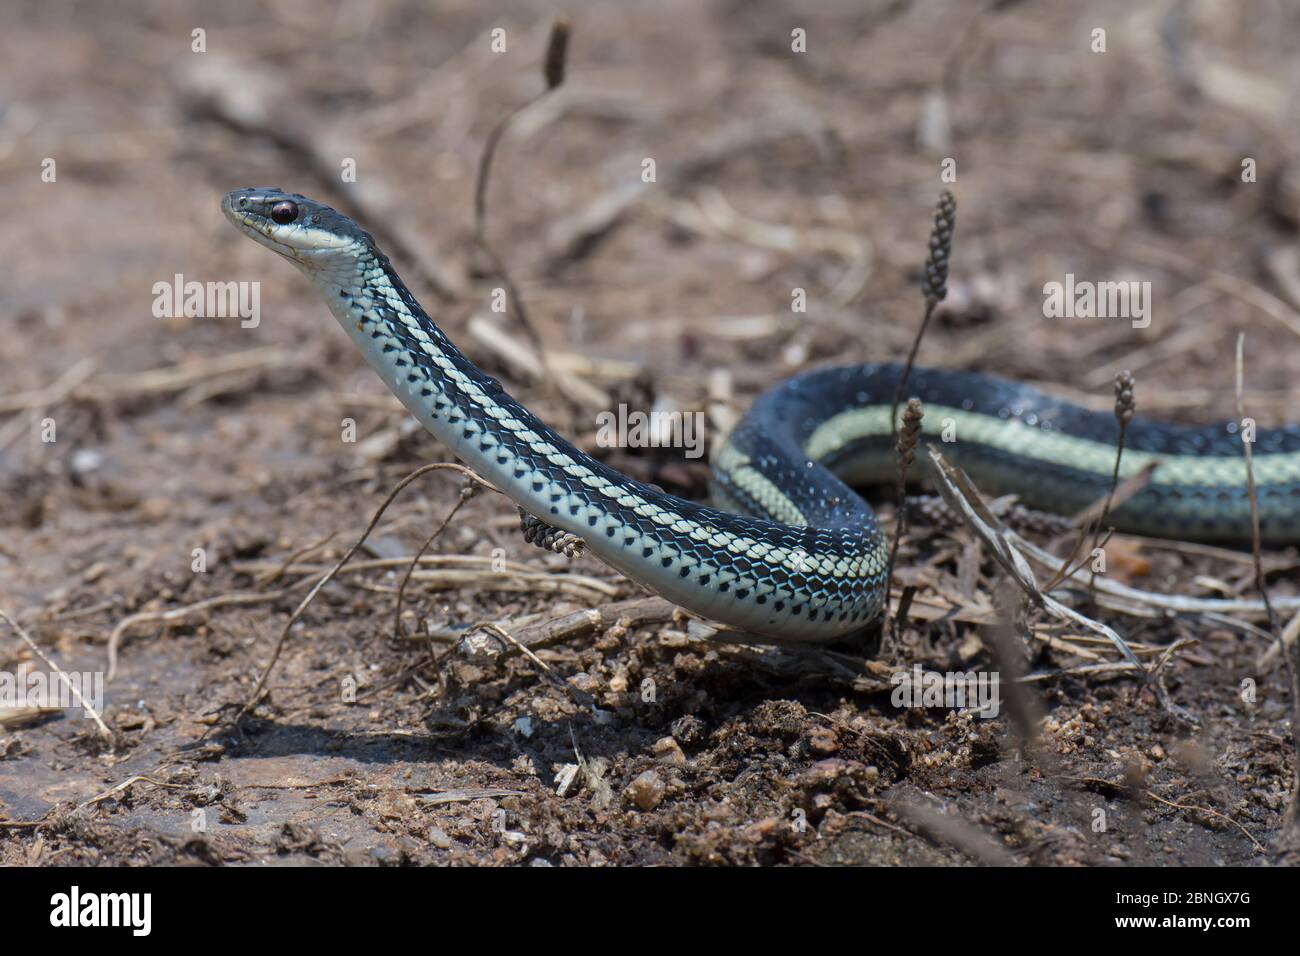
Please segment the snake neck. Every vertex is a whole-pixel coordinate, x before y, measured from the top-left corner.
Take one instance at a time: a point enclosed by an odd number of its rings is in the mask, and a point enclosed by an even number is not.
[[[541,521],[581,537],[590,551],[613,567],[679,605],[708,618],[779,639],[826,640],[863,626],[880,608],[883,567],[881,536],[864,504],[852,514],[855,524],[806,526],[839,511],[757,517],[726,513],[669,494],[619,473],[582,452],[541,422],[461,353],[419,305],[381,253],[374,251],[315,270],[311,276],[335,316],[383,381],[415,417],[455,455]],[[844,487],[843,508],[858,499]]]

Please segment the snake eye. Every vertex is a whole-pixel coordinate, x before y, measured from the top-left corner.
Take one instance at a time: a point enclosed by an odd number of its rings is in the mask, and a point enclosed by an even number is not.
[[[298,207],[293,201],[284,200],[275,203],[271,208],[270,215],[273,221],[279,224],[287,224],[292,222],[298,217]]]

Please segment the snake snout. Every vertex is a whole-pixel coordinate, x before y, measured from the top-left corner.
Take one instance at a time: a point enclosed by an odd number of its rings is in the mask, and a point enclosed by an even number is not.
[[[332,259],[342,255],[356,257],[357,248],[373,251],[373,240],[349,219],[323,203],[274,187],[246,187],[228,192],[222,199],[222,212],[236,226],[260,243],[308,268],[319,268],[322,259]]]
[[[246,187],[228,192],[223,198],[221,205],[224,214],[233,221],[250,224],[268,219],[271,209],[276,203],[288,200],[288,195],[278,187]]]

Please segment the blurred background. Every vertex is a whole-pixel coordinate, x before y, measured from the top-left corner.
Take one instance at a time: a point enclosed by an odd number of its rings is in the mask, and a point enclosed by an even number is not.
[[[276,185],[337,205],[374,233],[422,303],[469,355],[545,418],[592,448],[597,412],[618,406],[707,411],[713,440],[762,388],[814,364],[903,357],[923,312],[917,288],[935,201],[945,187],[959,199],[949,298],[921,349],[920,363],[975,369],[1030,381],[1107,412],[1115,371],[1133,369],[1140,412],[1194,422],[1234,417],[1232,348],[1245,331],[1248,407],[1264,423],[1294,420],[1300,296],[1299,8],[1285,0],[1094,0],[1074,3],[938,0],[674,0],[552,3],[391,0],[103,3],[9,0],[0,16],[0,597],[73,661],[100,667],[109,630],[124,616],[251,586],[250,561],[280,560],[342,528],[341,543],[399,475],[446,452],[418,430],[365,366],[303,278],[222,220],[219,198],[238,185]],[[121,687],[176,703],[239,699],[284,615],[234,607],[175,652],[150,629],[124,637]],[[546,347],[559,388],[544,386],[537,356],[515,321],[489,307],[497,279],[474,244],[473,189],[485,140],[496,122],[541,91],[546,36],[560,13],[572,24],[565,84],[515,118],[492,166],[485,233],[510,270]],[[1044,319],[1042,286],[1066,278],[1151,282],[1153,321]],[[155,283],[260,282],[260,321],[155,316]],[[518,542],[511,509],[480,497],[440,544],[445,549],[543,560]],[[433,481],[395,507],[376,552],[408,555],[456,499],[456,487]],[[702,495],[705,465],[670,453],[602,449],[614,465],[687,494]],[[338,667],[364,668],[377,620],[364,590],[335,598]],[[420,606],[450,621],[497,613],[501,597],[451,590]],[[298,686],[326,664],[310,650],[281,679]],[[567,607],[562,597],[523,596],[532,608]],[[193,548],[206,550],[209,574],[191,573]],[[345,418],[356,422],[356,443],[339,439]]]
[[[420,298],[471,355],[581,435],[597,409],[627,397],[640,407],[740,409],[761,386],[813,362],[898,358],[920,319],[916,285],[935,198],[947,186],[960,200],[951,294],[920,359],[1041,382],[1105,410],[1113,371],[1133,367],[1144,411],[1192,419],[1231,415],[1230,346],[1245,331],[1252,406],[1262,417],[1286,417],[1300,290],[1295,90],[1300,70],[1288,44],[1300,12],[1282,2],[1033,3],[577,3],[564,9],[573,26],[566,83],[518,117],[500,147],[488,197],[487,236],[506,261],[561,373],[568,402],[550,407],[524,357],[499,339],[523,340],[518,326],[488,307],[495,286],[474,246],[472,189],[487,132],[542,88],[541,61],[556,7],[529,3],[280,2],[266,3],[5,4],[0,159],[6,205],[0,297],[0,467],[11,485],[2,510],[8,528],[65,533],[85,489],[140,499],[151,526],[216,494],[250,505],[259,488],[295,482],[338,455],[336,410],[356,416],[366,435],[401,417],[297,274],[240,237],[219,215],[220,194],[238,185],[274,184],[337,204],[373,231]],[[1081,279],[1151,281],[1154,321],[1144,330],[1118,320],[1044,320],[1041,287],[1070,273]],[[155,317],[153,285],[188,280],[261,282],[261,322]],[[57,410],[58,443],[42,448],[38,421]],[[641,188],[644,159],[654,160],[657,183]],[[791,311],[793,289],[805,290],[807,313]]]

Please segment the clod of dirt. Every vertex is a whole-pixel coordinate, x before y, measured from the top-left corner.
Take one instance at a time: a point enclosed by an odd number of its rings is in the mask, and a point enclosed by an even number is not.
[[[666,786],[655,770],[647,770],[636,777],[626,789],[623,795],[642,811],[649,811],[655,809],[663,800],[666,790]]]
[[[694,748],[702,745],[706,740],[708,732],[704,722],[697,717],[688,714],[674,721],[671,726],[671,731],[674,738],[685,748]]]
[[[837,735],[830,728],[818,727],[811,732],[809,739],[809,750],[816,757],[826,757],[834,755],[839,749],[839,743]]]

